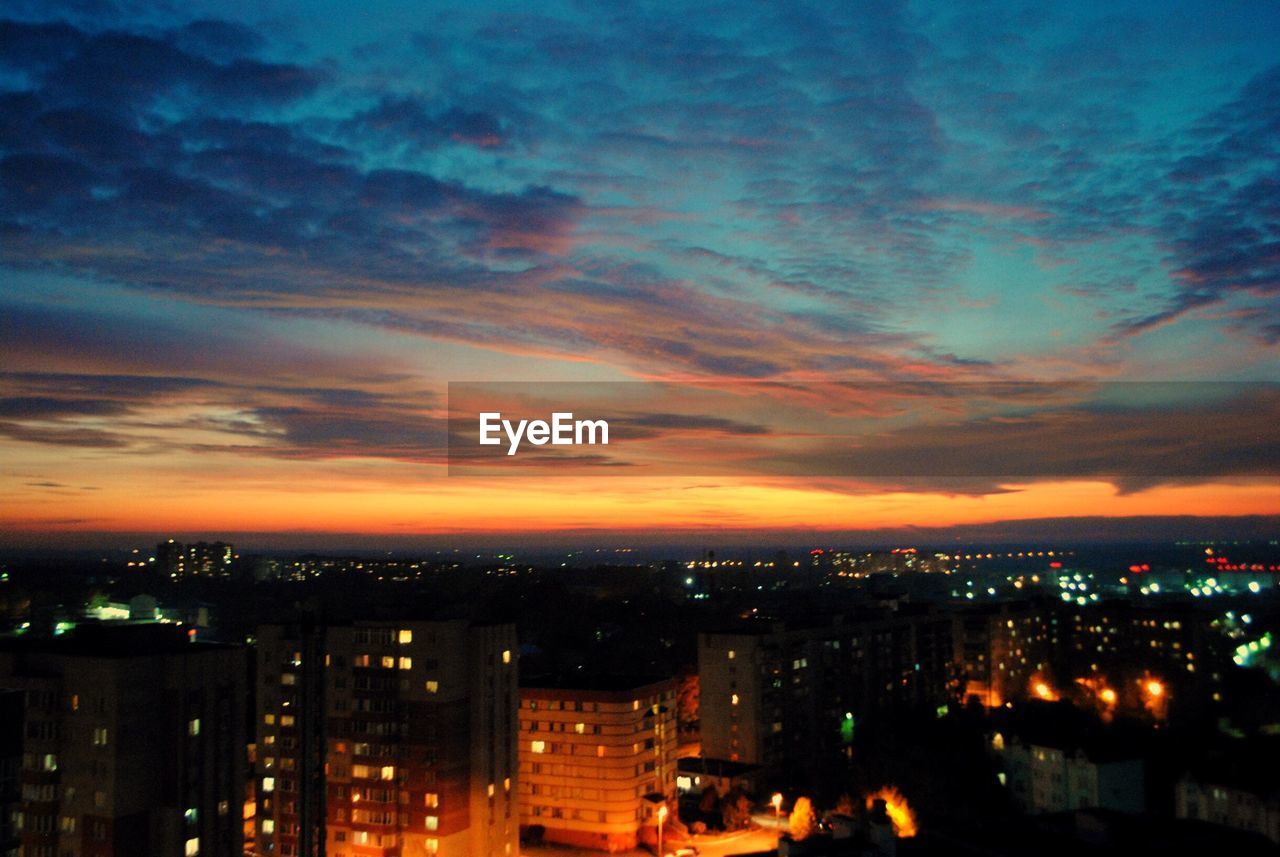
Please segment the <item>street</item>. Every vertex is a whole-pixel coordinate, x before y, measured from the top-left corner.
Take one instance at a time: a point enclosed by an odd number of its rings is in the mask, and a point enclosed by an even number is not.
[[[754,828],[721,836],[695,836],[691,843],[698,848],[699,857],[729,857],[733,855],[752,854],[775,851],[778,834],[774,831]],[[604,853],[553,845],[521,846],[522,857],[586,857]],[[642,848],[622,852],[615,852],[614,857],[653,857],[652,851]],[[674,851],[674,846],[668,846],[667,851]]]

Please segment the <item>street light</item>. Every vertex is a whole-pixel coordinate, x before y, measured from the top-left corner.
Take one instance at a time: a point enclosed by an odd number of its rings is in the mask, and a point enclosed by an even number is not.
[[[775,812],[775,827],[778,831],[778,836],[781,837],[780,811],[783,800],[783,795],[780,793],[775,793],[772,795],[771,802]]]
[[[663,846],[663,825],[668,813],[667,805],[664,803],[657,808],[657,853],[658,857],[664,857]]]

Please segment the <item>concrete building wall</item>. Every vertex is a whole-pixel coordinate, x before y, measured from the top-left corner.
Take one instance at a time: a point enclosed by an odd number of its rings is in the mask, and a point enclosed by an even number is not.
[[[240,820],[243,799],[245,739],[241,706],[245,698],[245,652],[237,648],[186,643],[185,636],[131,635],[127,645],[112,644],[109,653],[71,640],[48,647],[0,651],[0,683],[20,688],[25,694],[26,737],[22,770],[24,846],[28,853],[50,852],[63,857],[91,857],[187,854],[239,857],[244,843]]]
[[[1145,768],[1141,760],[1130,760],[1095,762],[1082,753],[1009,740],[998,752],[1004,767],[1007,788],[1020,809],[1031,814],[1062,812],[1090,808],[1101,808],[1122,812],[1139,813],[1145,810]]]
[[[929,612],[832,618],[823,624],[792,629],[780,623],[754,634],[700,634],[698,649],[703,756],[760,765],[801,775],[817,766],[838,763],[852,741],[854,730],[890,724],[897,714],[945,705],[959,693],[954,681],[956,636],[952,617]]]
[[[258,790],[259,848],[284,857],[308,857],[319,852],[321,838],[328,857],[402,856],[495,857],[518,853],[517,766],[516,754],[517,650],[513,626],[472,626],[465,622],[398,621],[314,628],[267,626],[259,632]],[[317,777],[298,777],[311,753],[323,760]],[[310,716],[298,714],[301,702],[322,700]],[[303,824],[303,809],[314,806],[313,821]]]
[[[660,794],[667,800],[674,798],[677,760],[676,681],[672,679],[624,689],[552,688],[525,688],[521,690],[519,749],[521,826],[541,825],[548,841],[607,851],[628,850],[636,846],[640,829],[647,823],[646,795]]]
[[[1280,844],[1280,800],[1259,795],[1248,790],[1229,787],[1225,785],[1199,781],[1185,776],[1177,785],[1175,791],[1175,813],[1177,818],[1203,821],[1265,836],[1273,842]]]

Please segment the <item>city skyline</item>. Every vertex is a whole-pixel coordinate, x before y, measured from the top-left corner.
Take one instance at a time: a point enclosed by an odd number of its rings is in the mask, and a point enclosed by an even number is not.
[[[123,542],[137,534],[332,541],[346,534],[394,540],[660,534],[675,540],[731,530],[744,542],[790,533],[879,533],[1045,527],[1048,539],[1094,520],[1146,520],[1151,532],[1231,529],[1274,529],[1280,486],[1261,472],[1166,474],[1136,482],[1078,470],[1041,477],[961,479],[694,473],[712,443],[776,442],[820,471],[832,452],[806,433],[848,414],[845,399],[797,400],[787,386],[1188,381],[1273,383],[1280,365],[1280,271],[1276,260],[1280,14],[1273,8],[1208,4],[992,4],[957,12],[940,3],[881,3],[847,11],[711,4],[678,17],[637,4],[602,13],[574,6],[384,4],[369,12],[283,3],[149,7],[17,3],[0,26],[0,263],[7,286],[0,296],[0,493],[5,544]],[[447,474],[448,382],[675,382],[724,402],[740,384],[777,385],[722,409],[653,414],[643,429],[683,451],[689,472],[615,478],[576,474],[475,478]],[[1103,436],[1107,455],[1160,454],[1162,402],[1129,405],[1157,418],[1141,431]],[[1232,429],[1228,408],[1204,435],[1208,459],[1236,463],[1258,438]],[[1051,431],[1020,454],[1047,459],[1061,452]]]

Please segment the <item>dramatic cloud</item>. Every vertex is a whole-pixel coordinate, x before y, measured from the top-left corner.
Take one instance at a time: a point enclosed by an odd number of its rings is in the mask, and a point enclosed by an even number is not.
[[[817,395],[802,384],[1114,379],[1274,379],[1280,352],[1280,11],[1189,2],[1175,14],[1142,0],[1049,7],[1033,2],[804,4],[695,4],[676,15],[661,5],[630,3],[599,10],[554,0],[528,12],[481,3],[446,9],[410,5],[393,15],[324,16],[302,5],[155,7],[78,2],[54,10],[21,0],[0,21],[0,335],[0,431],[29,464],[13,487],[85,482],[66,468],[170,468],[155,485],[199,484],[204,459],[273,467],[399,464],[416,474],[443,462],[445,380],[681,380],[710,399],[744,380],[762,382],[756,399],[621,413],[620,436],[710,463],[715,443],[736,466],[767,448],[821,474],[944,467],[959,445],[991,442],[978,416],[957,414],[949,438],[903,424],[850,452],[848,421],[913,413],[910,406],[850,388]],[[1128,434],[1055,401],[1024,402],[1030,432],[991,464],[1090,479]],[[1250,455],[1249,435],[1206,418],[1201,427],[1222,440],[1189,457],[1187,473],[1239,472],[1266,463]],[[579,459],[602,470],[631,464],[614,451]],[[959,492],[999,497],[1008,488],[980,478]],[[1146,432],[1147,452],[1195,439]],[[1133,475],[1112,480],[1131,493],[1150,483]]]

